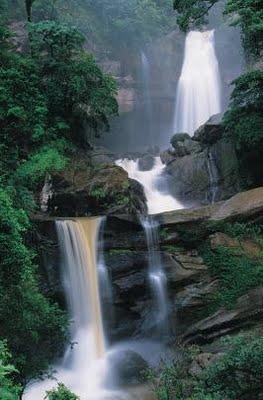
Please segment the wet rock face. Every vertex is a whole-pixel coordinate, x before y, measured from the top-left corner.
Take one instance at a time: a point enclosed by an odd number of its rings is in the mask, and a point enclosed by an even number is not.
[[[238,161],[235,150],[234,144],[228,139],[223,136],[223,128],[221,122],[221,114],[212,117],[206,124],[205,124],[197,130],[192,138],[185,133],[174,135],[171,142],[173,148],[168,150],[162,154],[162,161],[167,165],[166,169],[170,179],[170,188],[174,196],[179,200],[183,202],[191,202],[194,204],[208,204],[228,198],[240,190],[240,183],[241,179],[239,173]]]
[[[221,309],[212,315],[192,325],[183,335],[183,341],[186,343],[191,343],[202,344],[211,342],[221,336],[223,336],[242,328],[256,325],[261,320],[263,313],[263,288],[258,288],[250,291],[245,295],[239,298],[236,307],[232,310]]]

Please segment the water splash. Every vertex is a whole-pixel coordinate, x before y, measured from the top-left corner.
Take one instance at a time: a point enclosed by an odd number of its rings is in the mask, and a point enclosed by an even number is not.
[[[188,133],[192,136],[196,129],[206,122],[211,116],[221,112],[221,88],[219,68],[215,51],[214,38],[214,30],[204,32],[192,31],[187,34],[185,45],[185,52],[183,65],[181,75],[178,83],[174,127],[174,133]]]
[[[161,161],[160,157],[155,157],[154,165],[152,169],[148,171],[141,171],[139,168],[139,160],[132,160],[125,158],[126,159],[117,160],[116,164],[124,169],[128,174],[131,179],[135,179],[143,186],[147,202],[148,212],[150,214],[155,214],[163,212],[170,211],[183,208],[183,205],[168,193],[168,190],[164,191],[159,190],[158,185],[159,181],[164,178],[162,175],[165,169],[165,165]]]

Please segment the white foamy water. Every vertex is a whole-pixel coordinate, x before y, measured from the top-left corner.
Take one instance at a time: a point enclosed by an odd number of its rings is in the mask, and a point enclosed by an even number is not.
[[[187,34],[186,38],[184,60],[181,75],[178,82],[174,128],[174,133],[188,133],[192,136],[196,129],[206,122],[211,116],[221,112],[221,96],[220,92],[221,88],[219,68],[215,51],[214,38],[214,30],[204,32],[192,31]]]
[[[122,159],[116,161],[116,164],[124,169],[128,174],[130,178],[138,181],[143,186],[147,202],[148,212],[150,214],[155,214],[174,210],[183,208],[183,205],[167,192],[163,192],[159,190],[158,186],[158,182],[162,177],[162,173],[164,172],[165,166],[161,161],[160,157],[155,157],[154,165],[152,169],[148,171],[141,171],[139,168],[139,164],[138,160]]]

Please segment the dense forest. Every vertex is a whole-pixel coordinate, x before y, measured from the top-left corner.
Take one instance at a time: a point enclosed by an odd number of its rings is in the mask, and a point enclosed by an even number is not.
[[[39,199],[44,183],[50,177],[65,176],[79,157],[89,162],[85,155],[91,151],[97,140],[107,134],[113,118],[118,118],[118,80],[104,71],[101,65],[104,60],[126,59],[125,72],[129,67],[129,59],[140,51],[142,43],[149,46],[175,30],[185,32],[206,27],[210,12],[219,0],[173,0],[65,0],[0,0],[0,146],[1,150],[0,171],[0,400],[20,400],[29,381],[52,376],[52,362],[62,355],[66,346],[71,342],[69,331],[70,320],[63,304],[43,282],[40,270],[41,244],[37,239],[40,235],[36,218],[43,215]],[[227,0],[224,4],[224,17],[230,25],[240,30],[245,57],[246,71],[232,82],[232,92],[228,108],[222,119],[223,137],[234,143],[241,183],[240,192],[262,187],[263,128],[263,73],[262,68],[263,24],[262,0]],[[145,378],[158,400],[188,399],[192,400],[263,399],[262,331],[259,321],[256,329],[223,339],[224,355],[197,376],[189,375],[188,366],[201,351],[196,344],[184,348],[185,358],[183,365],[164,365],[156,370],[147,370]],[[262,252],[252,259],[243,252],[239,260],[233,249],[221,248],[214,254],[202,240],[203,228],[202,223],[199,230],[183,233],[186,247],[196,246],[213,274],[221,283],[221,292],[209,304],[209,312],[216,312],[221,307],[231,308],[238,298],[249,290],[263,285]],[[135,204],[134,184],[125,177],[123,186],[110,195],[100,183],[92,186],[93,215],[117,205]],[[258,220],[205,228],[206,235],[220,231],[233,237],[239,243],[248,238],[262,247],[262,226]],[[55,389],[47,392],[46,398],[50,400],[70,400],[79,399],[62,382]],[[17,44],[17,34],[14,25],[23,22],[24,41],[22,51]],[[89,176],[106,176],[105,167],[89,164]],[[169,236],[163,227],[162,240]],[[171,251],[171,244],[167,238],[167,251]],[[82,168],[78,163],[76,169]]]

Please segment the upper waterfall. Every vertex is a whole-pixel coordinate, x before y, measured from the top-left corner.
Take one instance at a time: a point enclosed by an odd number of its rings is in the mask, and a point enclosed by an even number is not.
[[[192,135],[198,127],[205,123],[211,116],[221,112],[221,89],[219,67],[215,51],[214,38],[214,30],[204,32],[192,31],[187,34],[185,44],[185,49],[184,60],[181,74],[178,82],[174,126],[174,133],[188,133]]]

